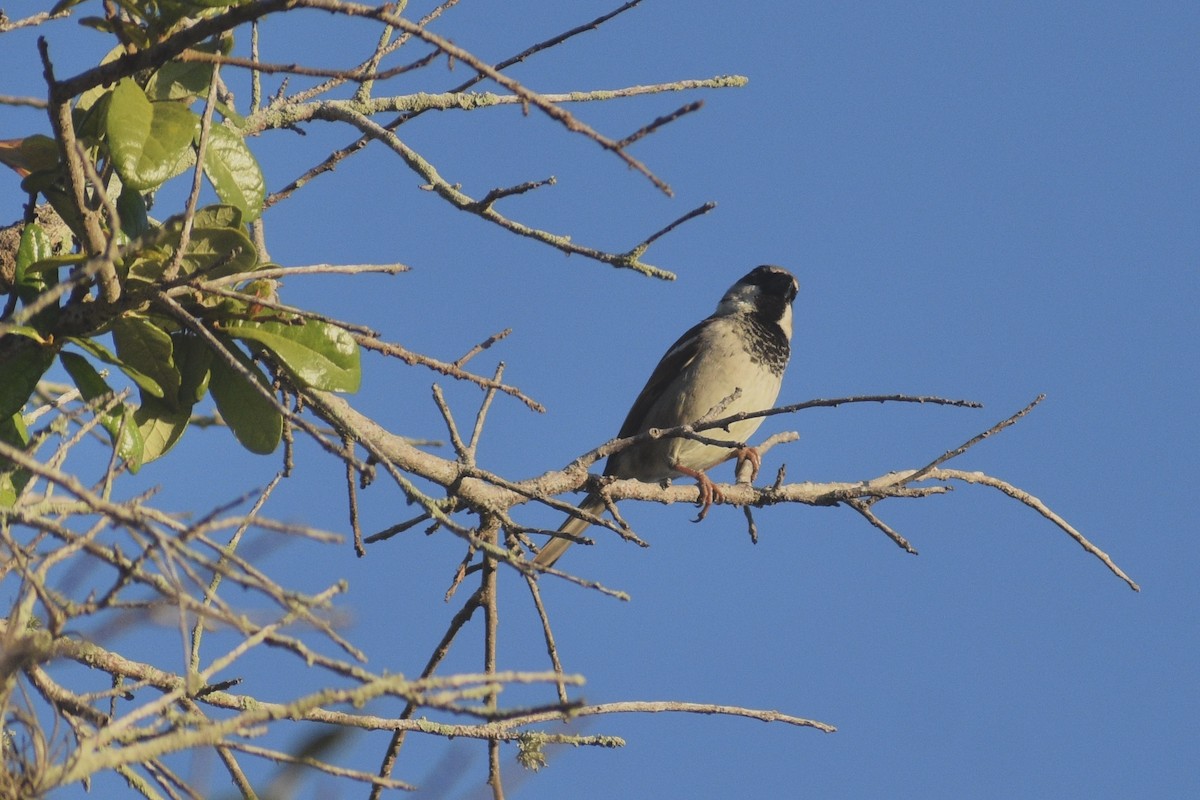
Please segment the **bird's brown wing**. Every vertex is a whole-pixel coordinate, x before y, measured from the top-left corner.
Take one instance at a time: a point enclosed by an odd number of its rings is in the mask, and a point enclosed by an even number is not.
[[[711,321],[711,317],[695,325],[680,337],[665,354],[652,372],[650,378],[635,400],[618,434],[618,438],[625,438],[643,432],[646,427],[646,417],[653,405],[666,394],[667,388],[671,382],[679,378],[700,353],[703,337],[700,331]]]

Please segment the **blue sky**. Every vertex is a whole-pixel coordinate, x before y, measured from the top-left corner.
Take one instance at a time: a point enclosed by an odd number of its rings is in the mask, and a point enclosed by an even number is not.
[[[587,675],[587,700],[685,700],[771,708],[837,725],[836,735],[720,717],[600,717],[585,730],[627,738],[624,750],[557,750],[548,769],[524,776],[506,749],[512,798],[833,796],[850,798],[1179,797],[1200,793],[1200,597],[1191,492],[1197,477],[1200,268],[1200,108],[1195,67],[1200,10],[1192,3],[756,3],[745,13],[724,2],[648,3],[511,73],[542,92],[603,88],[736,73],[750,77],[746,88],[571,108],[591,125],[617,138],[699,96],[707,106],[635,145],[633,152],[677,191],[671,200],[595,145],[519,108],[428,115],[404,129],[405,140],[471,193],[555,175],[558,185],[503,202],[505,213],[596,247],[623,251],[692,207],[713,199],[718,209],[657,242],[646,259],[679,275],[663,283],[542,248],[447,208],[380,147],[372,147],[267,214],[270,253],[280,264],[406,262],[413,272],[390,279],[288,281],[284,300],[368,323],[407,347],[451,360],[498,329],[514,334],[474,362],[482,373],[503,359],[507,378],[549,408],[540,416],[511,401],[496,401],[480,453],[481,465],[517,478],[558,467],[613,435],[662,350],[713,307],[727,285],[757,263],[784,264],[800,278],[793,357],[780,402],[865,393],[938,394],[984,401],[984,411],[890,405],[817,410],[768,421],[762,431],[799,430],[800,441],[768,454],[766,475],[786,461],[789,480],[860,480],[924,464],[1045,393],[1048,399],[1026,419],[955,462],[1006,479],[1045,500],[1142,584],[1137,595],[1035,512],[981,488],[960,487],[947,497],[885,503],[876,510],[921,552],[910,557],[847,509],[774,508],[756,513],[761,541],[751,546],[740,510],[717,508],[699,525],[688,508],[628,505],[622,512],[652,547],[644,551],[598,532],[595,548],[574,548],[560,565],[631,593],[629,604],[542,580],[566,669]],[[410,532],[354,558],[350,549],[280,548],[270,562],[305,587],[350,580],[346,611],[377,669],[417,673],[457,606],[440,601],[461,552],[457,539]],[[189,432],[178,452],[137,479],[165,485],[164,505],[205,509],[271,477],[278,461],[245,455],[222,432]],[[462,3],[433,29],[495,61],[610,9],[609,3]],[[444,439],[425,371],[372,359],[357,405],[400,434]],[[313,13],[264,26],[264,58],[316,63],[343,66],[375,40],[374,30]],[[347,524],[341,470],[308,448],[272,513],[343,531]],[[327,125],[253,141],[272,189],[280,187],[352,133]],[[518,581],[504,580],[501,665],[518,670],[546,668],[531,607]],[[32,35],[7,34],[0,55],[5,94],[37,92]],[[102,50],[100,36],[63,23],[48,31],[61,74]],[[382,481],[362,496],[365,527],[375,531],[410,515],[400,496]],[[465,773],[443,796],[473,798],[487,767],[482,747],[453,743]],[[413,742],[396,776],[428,785],[442,743]],[[40,113],[3,107],[0,139],[47,129]],[[387,737],[358,736],[342,757],[370,769]],[[431,69],[396,90],[449,88],[467,75]],[[441,381],[457,414],[473,419],[479,391]],[[452,656],[450,668],[479,668],[479,628]],[[20,215],[15,179],[1,175],[6,220]],[[553,527],[555,515],[530,508],[527,521]]]

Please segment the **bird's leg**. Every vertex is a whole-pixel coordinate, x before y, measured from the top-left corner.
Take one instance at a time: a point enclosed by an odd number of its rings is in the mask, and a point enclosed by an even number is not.
[[[705,518],[712,504],[724,502],[724,495],[716,485],[703,471],[695,470],[680,464],[674,464],[674,470],[683,475],[696,479],[698,483],[699,496],[697,505],[702,506],[696,521],[700,521]]]

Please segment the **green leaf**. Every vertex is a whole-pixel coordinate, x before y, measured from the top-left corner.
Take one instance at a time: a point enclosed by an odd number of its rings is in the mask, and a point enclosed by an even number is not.
[[[112,419],[111,423],[102,420],[102,424],[114,439],[120,438],[116,445],[117,455],[125,461],[131,473],[137,473],[145,461],[144,457],[145,445],[142,435],[134,415],[134,409],[124,402],[113,414],[109,415]]]
[[[16,478],[15,471],[11,472],[5,471],[0,473],[0,508],[10,508],[14,505],[23,485],[18,487],[14,479]]]
[[[41,171],[54,170],[58,164],[58,147],[54,140],[41,134],[36,134],[17,140],[0,141],[0,163],[8,166],[22,176]]]
[[[31,269],[35,264],[54,256],[52,241],[40,224],[32,221],[23,229],[18,247],[15,266],[14,282],[18,289],[18,295],[23,302],[30,302],[46,288],[46,280],[37,275],[38,269]]]
[[[121,224],[121,229],[130,239],[134,239],[148,232],[150,227],[145,200],[142,193],[127,186],[122,186],[122,190],[118,198],[116,205]]]
[[[112,22],[102,17],[89,16],[78,18],[78,24],[103,33],[112,33],[114,29]]]
[[[178,396],[180,404],[189,407],[200,401],[207,392],[211,373],[211,364],[214,356],[213,352],[205,342],[195,335],[180,333],[172,336],[176,364],[180,372],[181,380]]]
[[[151,283],[158,281],[162,276],[167,266],[172,260],[179,243],[180,230],[159,226],[152,226],[148,232],[126,247],[127,257],[117,264],[118,270],[127,280],[140,280]]]
[[[250,385],[242,375],[234,371],[221,357],[213,357],[211,364],[211,376],[209,389],[220,413],[233,432],[238,441],[250,452],[258,454],[270,454],[277,448],[282,436],[282,416],[277,408]],[[253,375],[260,385],[270,390],[270,383],[258,367],[243,351],[229,340],[225,340],[228,349]]]
[[[0,381],[0,417],[8,417],[20,411],[33,392],[38,382],[52,363],[57,348],[43,346],[29,338],[23,336],[9,341],[6,345],[9,350],[4,359],[3,377]]]
[[[180,266],[180,276],[193,275],[198,278],[209,279],[253,271],[257,264],[258,256],[252,241],[239,229],[224,227],[209,228],[197,225],[193,228],[189,242]],[[181,233],[181,222],[177,228],[173,222],[169,227],[165,226],[161,234],[141,251],[141,256],[130,264],[127,276],[131,279],[151,283],[158,280],[178,247]]]
[[[257,219],[261,213],[265,196],[265,181],[258,163],[240,135],[226,125],[215,125],[210,128],[210,135],[205,149],[204,170],[221,201],[239,208],[248,222]]]
[[[318,320],[306,319],[302,325],[292,325],[276,321],[261,322],[238,320],[225,323],[222,330],[229,336],[258,343],[270,350],[291,375],[306,386],[322,390],[352,392],[358,391],[361,381],[360,353],[356,342],[345,330]]]
[[[16,502],[18,496],[28,481],[28,473],[23,470],[0,471],[0,508],[11,508]]]
[[[150,385],[138,384],[145,391],[175,408],[181,379],[173,358],[172,339],[168,333],[160,328],[150,318],[130,313],[115,320],[112,329],[117,354],[121,362],[116,365],[136,380],[135,374],[146,376],[154,382]]]
[[[8,460],[0,457],[0,508],[13,506],[18,496],[32,477],[27,470],[18,467]],[[0,419],[0,440],[13,447],[23,450],[28,447],[30,440],[22,415],[15,413],[10,416]]]
[[[24,227],[18,248],[16,263],[16,277],[18,281],[22,278],[24,272],[30,265],[53,255],[53,248],[49,236],[38,222],[31,222]]]
[[[65,171],[61,165],[53,169],[35,172],[24,178],[21,183],[21,189],[29,195],[42,194],[72,231],[81,240],[85,239],[85,228],[79,211],[74,205],[73,197],[65,190],[66,182]]]
[[[235,128],[243,128],[246,124],[246,118],[237,112],[235,108],[218,99],[216,106],[217,111],[228,121],[232,123]]]
[[[34,327],[26,325],[10,325],[6,330],[5,335],[11,334],[26,337],[42,345],[48,344],[52,341]]]
[[[106,113],[105,129],[113,162],[123,182],[132,189],[145,190],[155,188],[186,169],[192,157],[192,146],[200,119],[182,103],[167,101],[152,103],[133,79],[122,80],[113,91]]]
[[[22,160],[30,172],[53,169],[59,164],[59,149],[57,143],[53,138],[40,134],[35,134],[24,138],[21,142],[20,151]]]
[[[161,393],[163,389],[155,378],[142,373],[134,367],[128,364],[97,341],[82,337],[68,337],[67,341],[88,353],[101,362],[109,364],[118,368],[134,381],[142,390],[152,394]]]
[[[40,224],[33,222],[26,225],[22,232],[16,255],[14,280],[17,297],[24,303],[29,304],[49,288],[59,282],[56,270],[43,271],[48,260],[56,259],[52,241]],[[53,330],[59,316],[59,304],[55,302],[48,305],[33,316],[29,322],[36,329],[47,332]]]
[[[105,380],[86,358],[74,353],[64,352],[60,354],[60,362],[70,375],[81,394],[86,401],[92,401],[112,393],[111,389]]]
[[[54,272],[63,267],[74,266],[84,263],[87,259],[87,254],[65,254],[61,255],[54,255],[40,260],[30,265],[25,271],[28,276]]]
[[[118,456],[124,460],[131,472],[135,473],[140,469],[143,459],[144,443],[131,409],[127,404],[122,403],[103,414],[100,420],[101,426],[108,432]],[[85,357],[70,352],[61,352],[58,357],[86,401],[101,401],[112,394],[111,388]]]
[[[253,271],[259,258],[253,243],[243,231],[230,228],[194,228],[189,244],[183,259],[183,272],[207,280]]]
[[[241,211],[236,206],[216,204],[202,207],[196,210],[193,220],[194,227],[209,228],[224,228],[241,229],[243,217]]]
[[[81,3],[84,0],[60,0],[50,11],[51,16],[56,15]]]
[[[133,417],[144,443],[143,463],[148,463],[165,455],[179,440],[188,426],[192,411],[191,404],[174,409],[155,397],[143,394],[141,398],[141,404],[133,413]]]
[[[150,78],[146,87],[146,94],[150,100],[168,100],[191,99],[204,96],[208,93],[214,65],[200,62],[186,61],[170,61],[158,69]]]

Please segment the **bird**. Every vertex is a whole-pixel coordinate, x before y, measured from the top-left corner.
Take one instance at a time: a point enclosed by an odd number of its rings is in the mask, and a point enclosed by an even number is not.
[[[793,302],[800,288],[795,276],[780,266],[762,265],[751,270],[724,293],[713,314],[689,329],[666,351],[630,409],[617,438],[633,437],[654,428],[671,428],[696,422],[724,403],[718,414],[724,416],[769,409],[777,398],[790,354]],[[683,437],[649,439],[611,454],[603,474],[611,478],[631,478],[651,483],[687,476],[699,481],[701,520],[714,500],[720,502],[724,498],[705,471],[732,457],[749,460],[756,474],[760,459],[754,448],[714,445]],[[542,569],[553,566],[577,536],[591,524],[572,514],[557,530],[567,537],[554,537],[543,544],[533,562]],[[762,416],[732,423],[727,430],[709,431],[711,438],[743,443],[760,427]],[[578,508],[594,516],[604,510],[604,500],[593,491]]]

